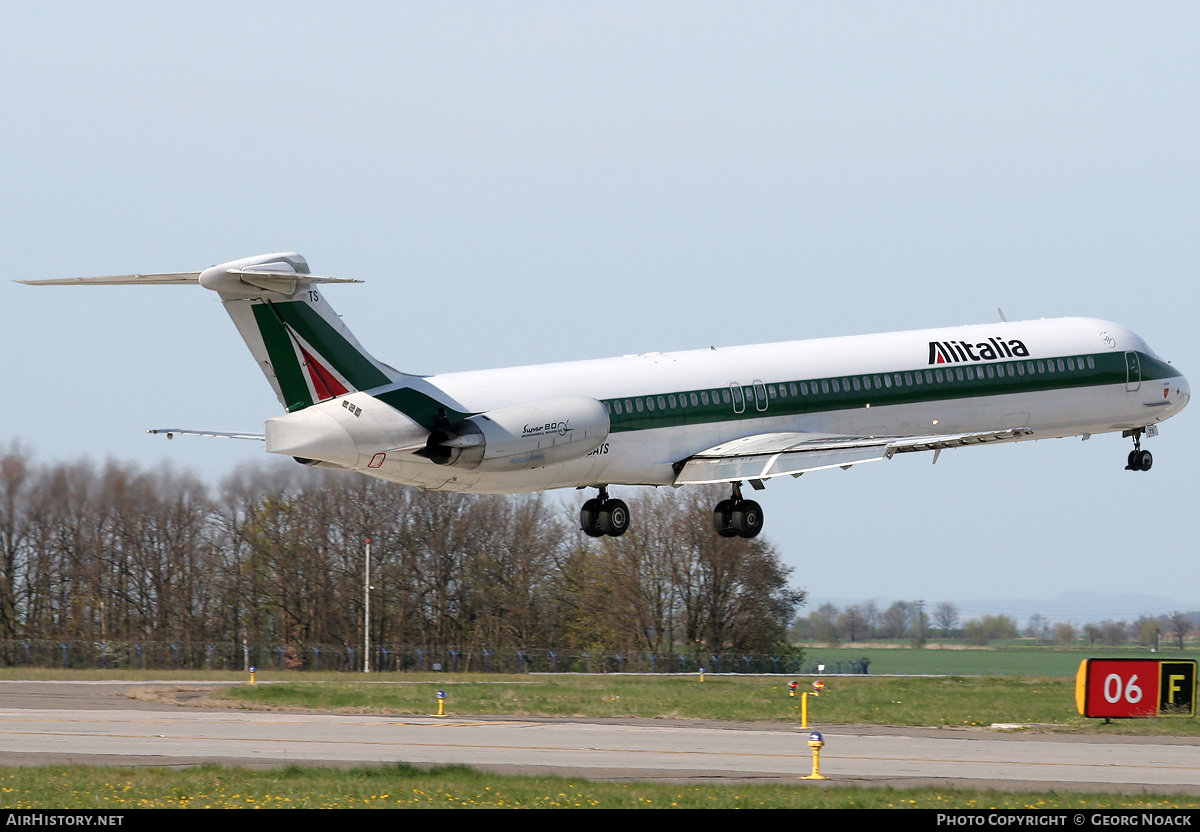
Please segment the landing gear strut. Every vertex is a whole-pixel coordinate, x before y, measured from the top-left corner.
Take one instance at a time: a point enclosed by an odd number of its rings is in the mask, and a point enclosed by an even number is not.
[[[619,538],[628,529],[630,518],[628,506],[623,500],[609,498],[606,486],[600,486],[599,497],[587,500],[580,509],[580,526],[583,532],[590,537],[600,537],[606,535]]]
[[[713,525],[718,534],[723,537],[733,537],[738,536],[748,539],[757,536],[763,527],[763,513],[760,505],[755,501],[742,499],[740,483],[735,482],[732,487],[731,498],[719,502],[715,507],[713,513]]]
[[[1151,469],[1153,463],[1153,459],[1150,452],[1141,449],[1140,442],[1144,429],[1138,429],[1131,432],[1134,440],[1134,450],[1128,454],[1126,470],[1139,471],[1147,471]]]

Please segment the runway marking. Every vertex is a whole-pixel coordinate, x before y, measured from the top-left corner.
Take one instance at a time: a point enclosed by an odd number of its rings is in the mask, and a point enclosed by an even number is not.
[[[589,752],[608,754],[687,756],[717,756],[753,759],[806,760],[811,754],[799,750],[795,754],[668,749],[646,749],[585,747],[439,743],[407,741],[365,740],[336,740],[246,737],[217,737],[202,735],[180,735],[161,737],[141,734],[89,733],[87,737],[139,740],[187,740],[211,742],[305,744],[331,746],[335,745],[434,748],[485,751],[528,751],[570,753]],[[969,766],[988,765],[1042,767],[1188,771],[1197,770],[1199,766],[1123,763],[1119,764],[1015,760],[952,760],[935,758],[846,755],[823,755],[823,760],[906,763],[941,764]],[[80,738],[79,733],[5,731],[1,735]],[[497,725],[491,722],[474,725]],[[429,727],[419,723],[416,727]]]
[[[147,740],[198,740],[214,742],[307,744],[322,745],[375,746],[406,746],[422,748],[447,748],[502,751],[509,750],[562,752],[574,753],[583,752],[638,754],[661,754],[681,756],[725,756],[730,757],[791,759],[795,757],[809,758],[809,754],[774,754],[696,750],[607,748],[572,746],[549,746],[437,743],[405,741],[367,740],[351,740],[295,739],[283,737],[216,737],[208,735],[191,735],[181,734],[164,737],[145,734],[133,734],[90,732],[85,735],[64,732],[2,731],[0,737],[8,736],[57,737],[77,739],[90,738],[140,739]]]
[[[821,757],[823,763],[830,760],[911,762],[916,763],[935,763],[955,765],[1012,765],[1026,767],[1068,767],[1110,769],[1144,769],[1186,771],[1200,770],[1200,766],[1128,763],[1103,763],[1063,762],[1032,760],[1010,760],[985,758],[973,760],[938,758],[925,758],[877,756],[851,756],[831,755],[823,751]]]
[[[296,740],[286,737],[216,737],[201,735],[180,735],[161,737],[138,734],[100,734],[85,735],[91,737],[141,741],[190,741],[246,743],[280,743],[293,745],[406,748],[469,750],[473,752],[534,752],[560,754],[595,753],[599,755],[663,755],[672,758],[679,756],[721,756],[725,758],[788,761],[788,768],[804,765],[810,758],[810,753],[793,753],[710,752],[706,750],[626,748],[597,748],[542,746],[513,746],[509,744],[490,744],[444,743],[368,740]],[[1065,762],[1026,760],[952,760],[931,758],[849,755],[821,755],[825,762],[886,762],[892,764],[956,765],[968,768],[984,765],[1028,768],[1035,767],[1058,768],[1094,768],[1112,771],[1163,771],[1182,772],[1198,770],[1198,766],[1129,764],[1088,764],[1084,762]],[[54,736],[79,740],[80,735],[64,732],[4,731],[0,735],[43,737]],[[965,770],[957,776],[971,778]],[[475,723],[471,725],[494,725],[498,723]],[[89,754],[77,749],[77,754]]]
[[[394,726],[446,728],[457,727],[516,726],[537,726],[547,724],[518,720],[496,721],[489,720],[470,722],[460,721],[415,722],[390,720],[381,722],[358,720],[354,721],[343,718],[338,720],[338,724],[375,727]],[[210,725],[304,725],[323,724],[312,720],[294,719],[253,720],[249,721],[230,719],[210,719],[203,722]],[[54,719],[48,718],[35,719],[0,716],[0,724],[11,722],[39,724],[43,723],[52,724],[94,721],[89,717],[65,718]],[[194,724],[196,719],[157,719],[151,720],[125,719],[121,722],[142,725],[153,725]]]

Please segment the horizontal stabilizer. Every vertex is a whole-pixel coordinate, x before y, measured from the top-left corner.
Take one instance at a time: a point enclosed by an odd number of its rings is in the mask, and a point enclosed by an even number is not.
[[[314,284],[363,283],[361,280],[311,274],[306,259],[294,252],[275,252],[247,257],[195,271],[27,280],[16,281],[33,286],[126,285],[198,285],[217,294],[282,405],[290,412],[352,392],[380,387],[398,379],[402,374],[368,355]],[[262,435],[163,429],[151,433],[177,433],[263,440]]]
[[[201,272],[190,272],[120,275],[15,281],[27,285],[167,285],[198,284]],[[247,283],[265,289],[291,295],[297,284],[362,283],[363,280],[253,269],[230,269],[225,273],[237,276]]]
[[[788,474],[795,475],[826,468],[843,467],[890,458],[897,453],[937,450],[1019,439],[1032,433],[1026,427],[997,431],[905,437],[868,437],[802,433],[762,434],[730,441],[693,455],[682,464],[674,485],[760,480]]]
[[[199,280],[200,272],[192,272],[147,274],[137,274],[91,277],[62,278],[39,280],[21,280],[16,282],[28,285],[144,285],[167,284],[196,284]]]
[[[261,434],[196,430],[173,428],[162,428],[160,429],[148,429],[146,433],[155,434],[166,434],[168,439],[172,439],[174,435],[191,435],[211,437],[265,441],[265,436]]]
[[[363,283],[361,280],[276,271],[263,269],[229,269],[224,274],[238,278],[244,283],[257,288],[290,296],[295,292],[298,287],[314,284],[343,283]]]

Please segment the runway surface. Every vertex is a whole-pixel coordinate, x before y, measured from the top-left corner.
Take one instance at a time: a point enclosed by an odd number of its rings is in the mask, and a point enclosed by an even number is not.
[[[0,766],[74,763],[171,766],[208,762],[260,766],[300,762],[335,765],[404,762],[419,764],[463,763],[504,773],[555,773],[596,778],[793,781],[812,770],[808,733],[789,725],[735,725],[690,721],[428,717],[277,713],[188,707],[128,699],[125,692],[148,683],[0,682]],[[830,784],[945,785],[1003,789],[1144,791],[1200,794],[1200,741],[1187,738],[1072,737],[950,730],[822,726],[825,741],[820,768]]]

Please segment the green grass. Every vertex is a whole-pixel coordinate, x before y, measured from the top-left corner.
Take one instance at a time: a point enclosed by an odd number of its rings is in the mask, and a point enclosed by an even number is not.
[[[745,808],[1142,809],[1200,808],[1200,798],[1180,795],[1005,792],[937,788],[908,790],[843,787],[815,783],[698,785],[656,783],[592,782],[578,778],[498,776],[460,767],[425,769],[403,765],[338,769],[291,766],[283,769],[261,770],[207,766],[189,769],[116,769],[82,766],[0,769],[0,804],[6,809],[93,809],[118,811],[145,808]]]
[[[1170,660],[1195,657],[1194,651],[1165,650],[1156,654],[1144,648],[1131,647],[1109,648],[1069,648],[1025,646],[951,649],[939,648],[934,640],[929,647],[921,649],[906,647],[889,648],[825,647],[805,647],[805,661],[824,661],[832,672],[837,662],[865,658],[870,661],[869,673],[873,675],[896,674],[1038,676],[1073,676],[1083,659],[1100,657],[1140,658]]]
[[[947,649],[937,640],[931,640],[926,648],[899,647],[829,647],[805,646],[805,661],[824,661],[829,667],[828,674],[835,675],[836,663],[868,658],[870,675],[940,675],[1073,676],[1083,658],[1107,656],[1129,658],[1175,659],[1196,657],[1194,650],[1179,651],[1172,648],[1156,654],[1139,647],[1106,648],[1035,646],[1020,644],[975,648],[956,645]],[[15,667],[0,669],[0,679],[105,679],[124,680],[151,679],[244,680],[248,674],[238,671],[164,670],[89,670]],[[364,679],[361,673],[335,672],[283,671],[268,669],[258,674],[261,679]],[[380,673],[365,678],[395,679],[403,678],[455,679],[457,674],[427,672],[406,674]]]
[[[785,678],[709,676],[702,684],[697,677],[625,676],[593,676],[455,677],[454,681],[387,684],[289,682],[232,688],[217,695],[224,701],[255,706],[386,713],[436,714],[436,690],[445,689],[447,714],[579,717],[625,717],[800,722],[801,699],[788,696]],[[1073,679],[1024,677],[867,678],[826,678],[826,691],[818,698],[809,697],[809,725],[867,724],[953,728],[989,726],[995,723],[1027,723],[1047,726],[1041,730],[1152,735],[1200,735],[1197,719],[1179,717],[1120,721],[1110,725],[1080,717],[1076,711]],[[798,678],[802,690],[809,690],[813,678]]]

